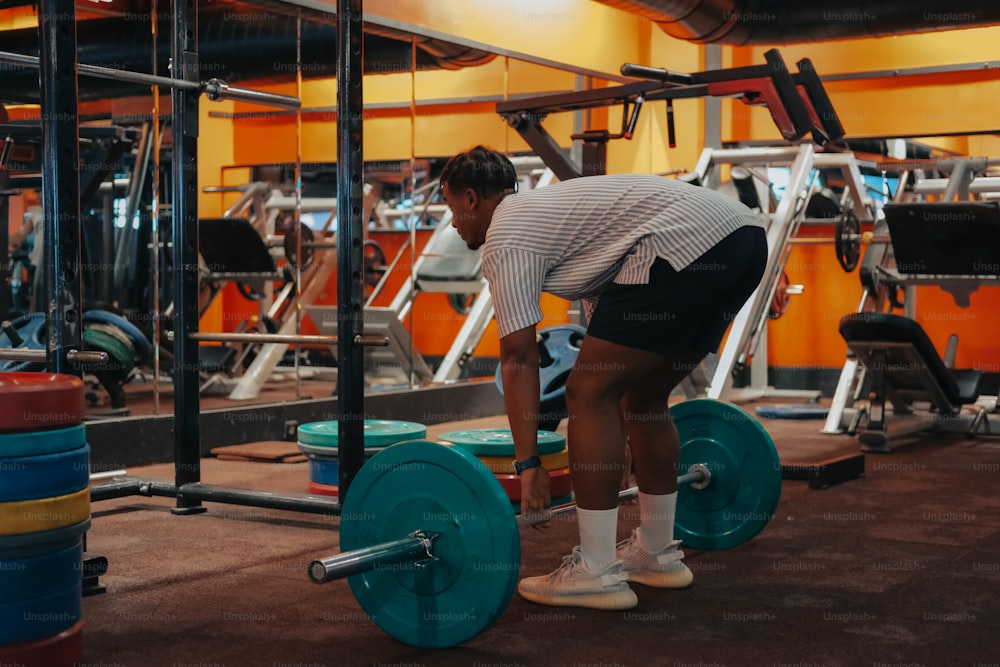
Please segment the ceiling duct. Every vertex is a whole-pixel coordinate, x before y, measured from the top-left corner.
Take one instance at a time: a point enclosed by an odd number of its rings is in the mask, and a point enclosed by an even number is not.
[[[228,9],[215,8],[199,12],[198,36],[201,79],[219,78],[229,83],[253,81],[295,81],[297,18],[290,15],[259,9],[238,8],[234,5]],[[409,33],[366,24],[364,39],[364,72],[375,74],[427,69],[455,69],[483,64],[496,55],[443,41],[416,36],[416,63]],[[86,20],[77,22],[78,57],[79,63],[152,74],[154,45],[147,14],[133,14],[113,18]],[[328,16],[326,22],[305,18],[301,32],[301,70],[304,79],[336,76],[338,28]],[[39,99],[39,70],[4,65],[0,70],[0,103],[37,103]],[[149,87],[122,81],[79,76],[79,100],[94,100],[146,94]],[[0,50],[38,57],[38,30],[33,28],[0,32]],[[158,21],[157,74],[169,77],[170,37],[170,14],[162,11]]]
[[[937,0],[830,0],[826,2],[804,2],[800,0],[595,0],[602,3],[654,21],[670,36],[688,41],[737,45],[754,44],[783,44],[942,31],[1000,24],[1000,3],[995,0],[953,0],[945,4]]]

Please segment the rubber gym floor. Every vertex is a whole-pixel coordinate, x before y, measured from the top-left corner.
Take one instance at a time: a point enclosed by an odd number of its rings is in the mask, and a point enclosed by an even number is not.
[[[686,552],[696,582],[681,592],[635,586],[640,605],[627,613],[537,606],[515,596],[497,623],[459,648],[420,650],[400,643],[375,626],[357,604],[345,580],[317,586],[307,577],[308,562],[338,552],[338,518],[208,503],[209,512],[188,517],[170,514],[170,499],[129,497],[95,503],[87,555],[108,557],[107,593],[84,598],[84,665],[91,667],[332,667],[337,665],[499,667],[794,666],[986,666],[1000,663],[1000,495],[1000,440],[928,433],[887,454],[866,454],[864,477],[824,489],[812,489],[803,481],[785,480],[776,516],[755,539],[728,551]],[[207,483],[278,492],[307,492],[308,464],[245,463],[205,459],[201,478]],[[853,437],[820,435],[821,421],[762,420],[785,463],[804,463],[860,451]],[[577,542],[576,521],[560,519],[543,531],[522,530],[522,574],[532,575],[550,572]],[[432,426],[427,436],[457,428],[506,427],[504,417]],[[132,475],[172,480],[173,464],[130,469]],[[624,538],[637,523],[636,506],[622,505],[618,532]]]

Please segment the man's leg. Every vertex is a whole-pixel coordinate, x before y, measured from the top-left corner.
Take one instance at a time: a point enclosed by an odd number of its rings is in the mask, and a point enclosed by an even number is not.
[[[588,336],[584,340],[574,368],[567,381],[566,394],[569,423],[570,472],[576,498],[581,544],[559,569],[547,576],[523,578],[517,587],[523,598],[544,604],[577,606],[606,609],[627,609],[635,606],[637,598],[626,582],[626,576],[616,557],[617,533],[618,491],[625,461],[625,436],[619,405],[630,387],[662,364],[662,355],[631,348]]]
[[[639,488],[639,510],[640,526],[629,539],[619,545],[616,554],[623,563],[630,581],[666,588],[682,588],[691,584],[694,576],[681,561],[683,555],[673,538],[680,445],[678,432],[670,416],[668,403],[671,392],[700,362],[701,354],[693,354],[665,360],[658,368],[633,385],[622,399],[622,413],[633,454],[635,474]]]

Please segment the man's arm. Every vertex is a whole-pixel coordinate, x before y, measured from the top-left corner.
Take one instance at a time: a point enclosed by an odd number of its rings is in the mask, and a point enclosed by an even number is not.
[[[537,435],[540,387],[539,382],[539,357],[535,326],[529,326],[511,333],[500,340],[500,360],[502,372],[505,405],[517,453],[516,460],[523,460],[538,454],[537,445]]]
[[[500,339],[500,353],[501,373],[503,381],[505,406],[515,446],[516,461],[522,461],[538,455],[537,439],[540,385],[539,374],[539,357],[535,326],[531,325],[511,333]],[[550,501],[548,471],[539,466],[525,470],[521,473],[521,511],[526,514],[542,510]]]

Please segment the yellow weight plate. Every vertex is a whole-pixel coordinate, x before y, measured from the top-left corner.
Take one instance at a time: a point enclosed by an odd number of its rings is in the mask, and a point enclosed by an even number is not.
[[[0,503],[0,535],[20,535],[57,529],[87,520],[90,515],[90,491],[89,487],[70,494],[40,499]]]
[[[500,457],[480,456],[476,458],[491,472],[495,474],[514,474],[513,463],[513,457]],[[550,471],[566,468],[569,466],[568,448],[561,451],[549,454],[544,454],[540,456],[543,467]]]

